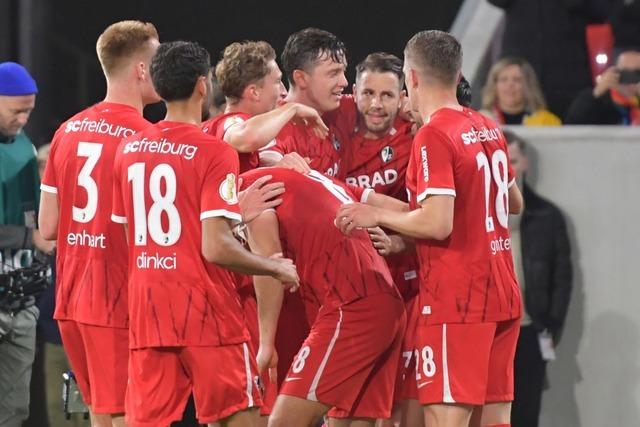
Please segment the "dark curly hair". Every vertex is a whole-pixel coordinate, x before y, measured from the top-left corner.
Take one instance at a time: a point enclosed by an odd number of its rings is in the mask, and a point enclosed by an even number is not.
[[[196,42],[175,41],[161,44],[151,62],[150,72],[154,87],[162,99],[169,102],[189,98],[192,94],[198,79],[203,76],[208,76],[210,69],[210,57],[207,51]]]

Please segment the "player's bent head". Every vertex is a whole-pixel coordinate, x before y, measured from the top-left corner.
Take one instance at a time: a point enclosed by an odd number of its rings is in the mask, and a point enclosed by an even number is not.
[[[293,76],[294,70],[302,70],[310,73],[316,64],[325,59],[330,59],[334,62],[342,64],[346,67],[346,48],[342,41],[333,34],[323,30],[315,28],[306,28],[295,33],[289,36],[281,56],[281,60],[285,75],[290,85],[295,86]]]
[[[260,84],[265,77],[271,72],[270,64],[272,66],[276,58],[276,53],[270,44],[264,41],[245,41],[243,42],[235,42],[226,47],[223,52],[222,58],[216,66],[215,73],[217,79],[224,94],[227,98],[238,99],[242,98],[245,88],[251,84]]]
[[[390,73],[395,75],[398,80],[399,90],[403,89],[404,83],[403,63],[400,58],[392,54],[384,52],[376,52],[371,54],[370,54],[361,62],[356,67],[356,84],[361,80],[362,76],[365,72],[372,73]]]
[[[106,28],[99,37],[96,44],[96,49],[99,60],[104,73],[108,78],[116,76],[127,68],[127,65],[135,61],[147,62],[152,56],[158,43],[159,37],[155,26],[151,23],[132,20],[128,20],[115,23]]]
[[[462,49],[460,44],[455,37],[446,32],[436,30],[420,31],[412,37],[407,44],[404,51],[406,65],[405,70],[408,68],[415,70],[424,80],[438,85],[449,87],[454,87],[457,85],[462,63]]]
[[[164,101],[169,102],[185,100],[191,97],[199,80],[205,81],[209,94],[211,83],[209,76],[211,66],[209,53],[196,42],[175,41],[161,44],[152,60],[150,70],[154,88]]]

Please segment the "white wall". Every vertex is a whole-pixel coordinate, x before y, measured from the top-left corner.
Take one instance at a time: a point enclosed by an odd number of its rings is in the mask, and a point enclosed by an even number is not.
[[[558,359],[549,365],[548,373],[550,389],[544,393],[541,427],[569,427],[640,426],[640,273],[640,130],[617,127],[566,127],[560,128],[511,128],[530,142],[530,155],[535,171],[529,181],[538,192],[558,205],[565,214],[571,239],[575,274],[574,289],[564,334],[557,351]]]

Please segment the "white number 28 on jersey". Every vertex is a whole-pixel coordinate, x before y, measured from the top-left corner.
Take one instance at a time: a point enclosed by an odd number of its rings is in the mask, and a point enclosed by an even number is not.
[[[141,246],[147,244],[147,232],[156,244],[163,246],[171,246],[177,242],[181,233],[181,221],[179,213],[174,203],[177,189],[175,172],[169,164],[159,164],[152,171],[149,178],[149,192],[153,202],[147,214],[145,203],[145,163],[134,163],[128,167],[128,181],[132,183],[132,191],[134,218],[134,229],[135,245]],[[163,211],[166,215],[168,220],[168,231],[163,229],[161,220]],[[164,180],[165,193],[161,192],[161,184]]]
[[[498,222],[504,228],[508,228],[508,161],[506,153],[502,150],[497,150],[493,152],[491,159],[491,165],[485,152],[479,152],[476,157],[478,170],[484,170],[485,204],[486,217],[485,222],[487,232],[495,231],[494,220],[490,213],[490,194],[492,179],[497,187],[495,203],[495,210]]]

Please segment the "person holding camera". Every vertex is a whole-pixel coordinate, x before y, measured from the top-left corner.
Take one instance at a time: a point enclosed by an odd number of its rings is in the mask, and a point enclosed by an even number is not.
[[[0,66],[0,427],[19,427],[29,414],[29,387],[36,343],[36,322],[38,315],[30,269],[33,259],[33,251],[37,248],[46,253],[54,252],[55,242],[46,242],[37,230],[35,222],[39,180],[34,146],[22,130],[26,124],[34,107],[37,90],[36,82],[22,65],[12,62],[2,62]],[[37,272],[33,271],[33,276],[38,276]]]
[[[607,69],[603,74],[598,77],[595,87],[583,90],[573,102],[569,109],[565,120],[565,124],[586,124],[605,125],[609,124],[640,125],[640,47],[623,50],[617,58],[616,65]]]

